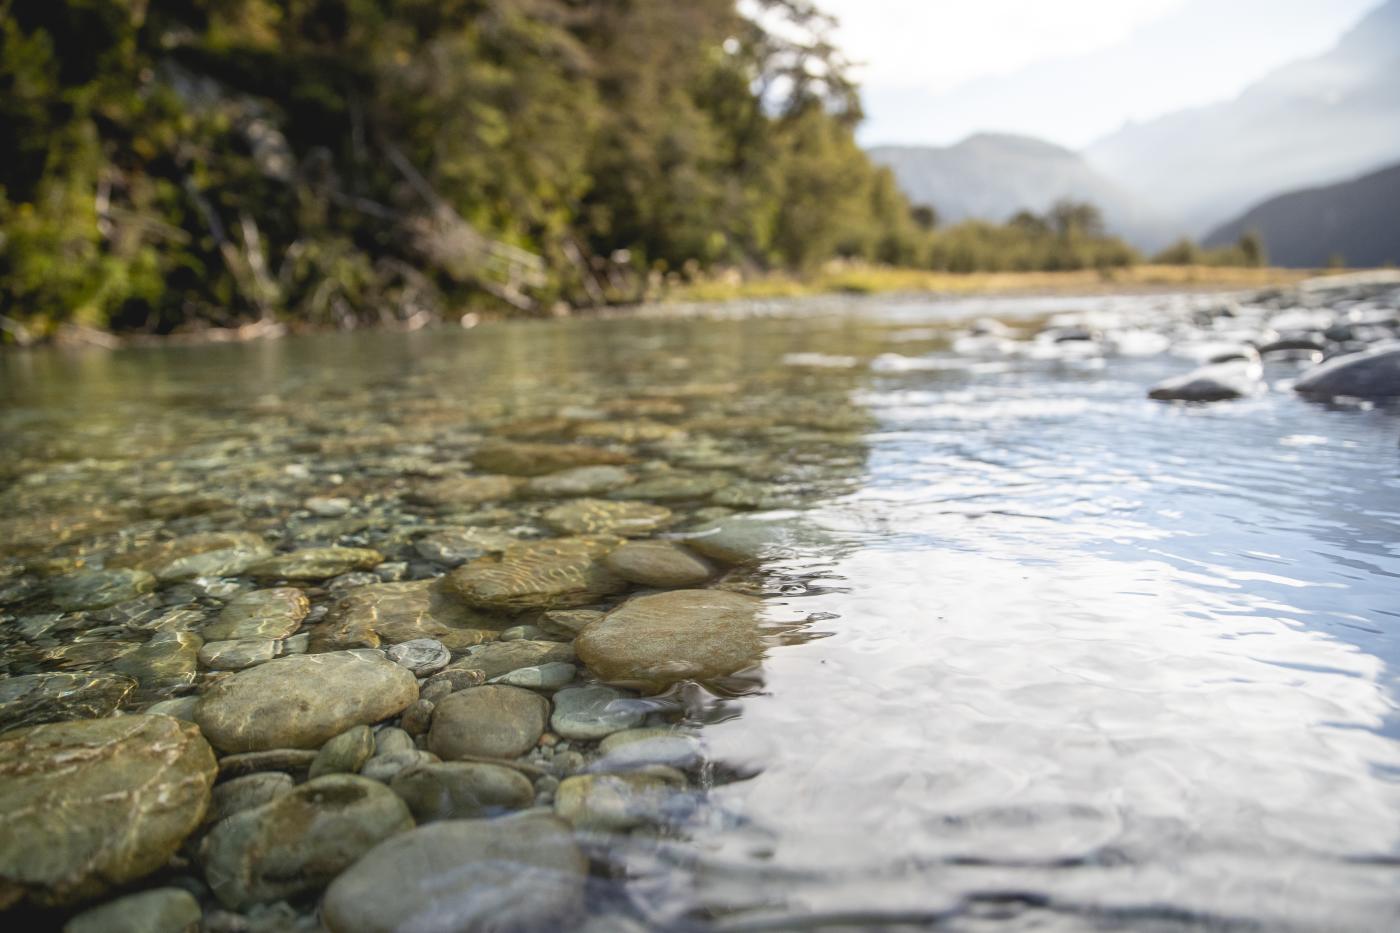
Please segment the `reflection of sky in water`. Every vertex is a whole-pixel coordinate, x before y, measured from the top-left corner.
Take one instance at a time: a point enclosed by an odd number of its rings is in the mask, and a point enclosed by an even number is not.
[[[1280,394],[1239,404],[1190,409],[1147,402],[1140,387],[1179,362],[1110,363],[1092,375],[1026,361],[997,374],[943,369],[876,374],[856,396],[878,418],[862,487],[817,516],[856,544],[832,570],[843,586],[792,605],[841,617],[821,625],[832,637],[771,653],[765,665],[766,695],[744,702],[742,717],[711,730],[716,754],[763,768],[756,778],[720,789],[718,802],[751,831],[699,834],[715,865],[702,879],[702,899],[755,904],[754,875],[772,877],[767,896],[777,912],[926,917],[992,894],[1055,907],[1107,911],[1124,923],[1196,915],[1333,928],[1380,928],[1400,910],[1396,872],[1400,753],[1395,741],[1397,531],[1400,527],[1394,418],[1383,413],[1329,411]]]

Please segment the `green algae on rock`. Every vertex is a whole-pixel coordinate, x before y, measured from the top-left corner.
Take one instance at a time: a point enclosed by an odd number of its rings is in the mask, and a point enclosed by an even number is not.
[[[213,752],[195,725],[164,716],[136,715],[104,719],[55,723],[17,730],[0,736],[0,910],[26,898],[39,905],[63,905],[102,894],[106,890],[140,878],[163,866],[204,817],[217,768]]]
[[[704,680],[733,673],[755,664],[762,652],[758,623],[763,604],[759,598],[725,591],[700,589],[671,591],[634,597],[583,630],[574,644],[578,656],[600,680],[611,684],[655,692],[684,680]]]
[[[213,745],[224,752],[250,752],[282,748],[313,749],[354,725],[375,723],[401,712],[418,697],[417,682],[410,672],[376,652],[351,650],[280,658],[228,676],[209,687],[196,706],[195,720]]]

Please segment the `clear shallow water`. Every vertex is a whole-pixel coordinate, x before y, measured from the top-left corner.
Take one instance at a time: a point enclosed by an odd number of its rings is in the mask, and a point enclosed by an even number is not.
[[[949,928],[1132,929],[1205,926],[1377,930],[1400,922],[1400,747],[1395,719],[1400,507],[1396,412],[1311,404],[1280,390],[1250,401],[1187,407],[1147,401],[1146,386],[1187,367],[1180,357],[1013,353],[973,357],[950,350],[943,306],[903,304],[820,318],[531,324],[444,333],[339,335],[252,345],[3,358],[4,510],[10,551],[6,659],[10,674],[57,668],[52,649],[77,639],[139,643],[148,614],[112,620],[96,635],[45,626],[39,569],[35,561],[108,553],[174,532],[253,527],[281,545],[372,544],[393,558],[436,525],[483,524],[537,535],[538,505],[514,503],[445,515],[402,505],[403,487],[425,471],[459,469],[482,436],[514,432],[533,419],[624,421],[660,398],[676,405],[645,418],[684,428],[684,438],[630,443],[646,469],[708,471],[762,492],[796,522],[826,535],[728,581],[767,595],[775,621],[812,620],[773,642],[760,672],[722,698],[692,687],[673,692],[659,717],[699,723],[713,766],[700,776],[703,798],[660,833],[586,840],[595,865],[593,909],[655,928]],[[322,520],[300,509],[305,496],[335,494],[356,501],[350,517]],[[1022,319],[1078,304],[1025,300],[993,309]],[[172,497],[221,501],[172,518],[151,505]],[[1103,308],[1149,309],[1185,299],[1098,299]],[[675,503],[676,528],[707,507],[704,500]],[[66,543],[35,547],[37,521]],[[1287,380],[1297,368],[1272,366],[1271,380]],[[565,430],[539,422],[537,440]]]

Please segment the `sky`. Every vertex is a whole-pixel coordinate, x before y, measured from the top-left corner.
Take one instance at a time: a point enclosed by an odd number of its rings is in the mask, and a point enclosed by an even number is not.
[[[1232,98],[1258,77],[1285,63],[1322,53],[1380,0],[821,0],[821,6],[840,20],[837,41],[858,67],[867,117],[859,138],[866,145],[893,143],[947,145],[978,131],[1015,132],[1079,149],[1131,121],[1141,121],[1179,109]]]

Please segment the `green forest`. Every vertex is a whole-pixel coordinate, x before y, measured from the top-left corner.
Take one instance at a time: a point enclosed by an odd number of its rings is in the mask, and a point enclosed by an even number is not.
[[[1110,267],[1138,260],[1131,248],[1105,234],[1091,206],[1062,205],[1048,215],[938,229],[934,208],[907,204],[888,171],[874,167],[854,141],[862,110],[849,66],[829,39],[832,23],[808,0],[758,0],[740,10],[732,0],[142,0],[2,0],[0,67],[0,328],[9,339],[34,339],[65,323],[162,334],[193,323],[223,327],[274,319],[330,327],[449,314],[473,307],[523,314],[637,301],[716,269],[804,271],[834,258],[953,271]]]

